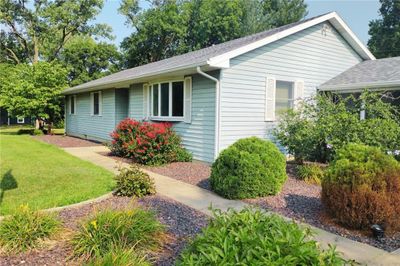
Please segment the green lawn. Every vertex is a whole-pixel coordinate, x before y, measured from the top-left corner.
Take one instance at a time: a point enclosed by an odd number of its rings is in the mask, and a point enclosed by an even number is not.
[[[34,139],[28,135],[16,135],[12,133],[17,130],[4,129],[3,127],[0,131],[0,215],[9,214],[15,208],[22,204],[27,204],[31,207],[40,209],[71,204],[99,196],[111,191],[113,186],[113,174],[108,171],[89,162],[83,161],[75,157],[52,145],[46,144]]]

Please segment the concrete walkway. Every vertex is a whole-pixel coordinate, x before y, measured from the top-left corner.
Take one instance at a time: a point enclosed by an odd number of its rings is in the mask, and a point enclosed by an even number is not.
[[[145,170],[154,180],[156,187],[158,193],[198,210],[208,215],[210,214],[209,208],[211,205],[215,208],[226,210],[229,208],[239,210],[249,205],[241,201],[225,199],[209,191],[193,185],[168,177]],[[315,240],[325,247],[329,244],[336,245],[337,250],[342,253],[347,257],[365,265],[387,265],[400,266],[400,256],[393,253],[392,254],[366,244],[361,243],[333,234],[315,227],[311,227],[316,233]],[[94,146],[92,147],[64,148],[64,150],[73,155],[80,158],[91,162],[115,173],[118,172],[117,167],[120,163],[123,167],[130,166],[126,163],[121,163],[112,158],[99,154],[109,151],[105,146]]]

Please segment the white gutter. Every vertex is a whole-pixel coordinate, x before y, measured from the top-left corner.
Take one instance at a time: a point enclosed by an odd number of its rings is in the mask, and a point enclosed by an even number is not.
[[[216,78],[206,73],[201,70],[200,66],[197,66],[196,70],[198,74],[199,74],[215,82],[216,90],[215,114],[215,133],[214,154],[214,158],[217,158],[219,151],[220,130],[220,81]]]

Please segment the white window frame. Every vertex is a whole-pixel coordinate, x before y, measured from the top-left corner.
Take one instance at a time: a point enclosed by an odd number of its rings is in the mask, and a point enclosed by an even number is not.
[[[90,99],[91,103],[90,102],[91,110],[91,116],[97,116],[101,117],[102,115],[102,93],[101,91],[97,91],[95,92],[91,92],[90,97],[91,95]],[[98,114],[94,114],[94,94],[96,94],[97,92],[99,96],[98,100],[99,98],[99,112]]]
[[[25,122],[25,118],[23,117],[17,117],[17,124],[24,124]]]
[[[69,107],[69,114],[71,115],[75,115],[76,113],[76,95],[72,95],[70,96]],[[72,100],[74,104],[74,112],[72,112]]]
[[[279,118],[279,114],[277,111],[276,105],[277,103],[277,86],[278,82],[282,82],[291,83],[292,87],[291,86],[292,92],[292,98],[287,100],[291,101],[290,102],[291,107],[287,110],[293,109],[295,108],[295,104],[296,98],[295,100],[296,94],[296,81],[292,80],[282,79],[276,79],[275,82],[275,97],[274,102],[275,106],[274,110],[275,114],[274,115],[275,119],[278,118]]]
[[[184,121],[185,117],[185,90],[185,80],[183,79],[177,79],[173,80],[168,80],[150,83],[149,85],[150,99],[150,120],[161,121]],[[183,84],[183,115],[181,116],[172,116],[172,83],[174,83],[175,82],[182,82]],[[161,116],[161,84],[163,84],[164,83],[168,83],[169,85],[169,109],[168,116]],[[158,84],[158,115],[156,116],[153,115],[154,108],[153,107],[154,98],[153,89],[155,84]]]

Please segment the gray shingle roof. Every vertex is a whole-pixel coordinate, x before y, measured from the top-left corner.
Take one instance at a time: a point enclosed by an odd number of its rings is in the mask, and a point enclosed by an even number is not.
[[[94,87],[106,84],[111,84],[131,79],[157,74],[164,71],[166,72],[175,69],[180,69],[196,65],[200,66],[205,65],[208,59],[236,49],[265,38],[288,29],[325,15],[327,14],[324,14],[304,20],[273,29],[255,34],[247,36],[205,48],[159,61],[140,66],[115,73],[102,78],[85,83],[65,90],[64,93],[71,92],[77,90]]]
[[[318,87],[322,90],[335,89],[348,89],[365,88],[377,86],[385,86],[386,83],[389,87],[396,86],[400,86],[400,57],[392,57],[394,58],[389,58],[374,60],[368,60],[360,63],[342,73]]]

